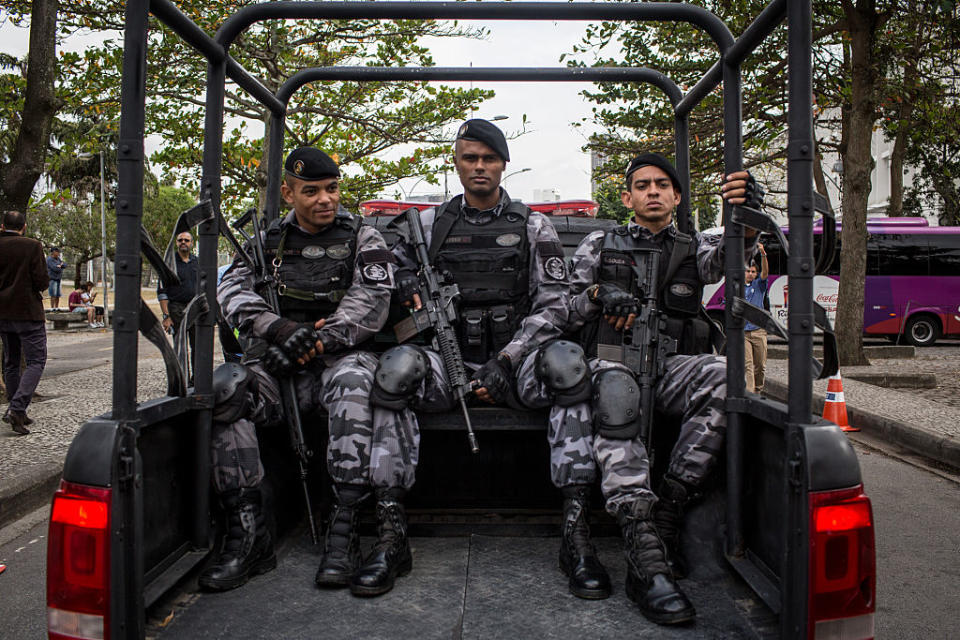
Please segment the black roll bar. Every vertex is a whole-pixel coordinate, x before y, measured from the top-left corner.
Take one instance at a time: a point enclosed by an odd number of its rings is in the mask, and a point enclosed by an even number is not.
[[[811,9],[809,0],[773,0],[736,41],[722,20],[703,8],[681,3],[533,2],[272,2],[248,5],[226,20],[212,39],[169,0],[127,0],[118,163],[117,298],[114,375],[113,418],[132,431],[139,429],[136,401],[136,366],[140,276],[139,236],[144,166],[143,148],[148,9],[209,61],[201,199],[207,198],[219,214],[225,81],[228,77],[270,110],[268,163],[273,181],[282,153],[287,100],[300,85],[313,80],[495,80],[545,81],[650,81],[665,92],[675,111],[676,166],[689,193],[689,112],[722,81],[724,100],[724,169],[727,174],[742,167],[740,62],[788,15],[789,62],[788,203],[792,250],[787,269],[793,291],[789,311],[789,418],[785,430],[789,466],[803,458],[803,428],[811,422],[811,361],[814,320],[812,301],[813,141],[811,91]],[[702,28],[718,46],[721,58],[685,96],[664,76],[644,68],[565,68],[545,70],[409,68],[385,70],[370,68],[308,70],[292,78],[276,96],[229,56],[229,46],[244,29],[258,21],[281,19],[388,19],[680,21]],[[740,405],[749,408],[752,401],[744,396],[743,363],[743,321],[728,314],[728,555],[744,554],[741,520],[743,426]],[[804,469],[783,481],[784,502],[790,507],[784,531],[788,552],[782,559],[781,574],[795,577],[793,582],[781,584],[780,602],[806,602],[807,594],[806,570],[808,533],[803,501]],[[742,225],[731,220],[730,207],[724,204],[727,300],[742,295],[744,234]],[[195,408],[212,407],[211,388],[213,334],[212,314],[206,313],[198,327]],[[202,287],[209,300],[215,300],[216,224],[206,223],[200,226]],[[195,437],[198,478],[208,477],[209,420],[198,417]],[[783,636],[803,635],[806,624],[801,607],[784,607],[780,628]],[[206,491],[196,501],[194,544],[207,544]],[[678,225],[690,224],[686,199],[678,213]],[[267,191],[276,209],[279,188]]]
[[[356,2],[303,2],[279,1],[245,6],[225,21],[217,31],[216,40],[227,47],[245,29],[257,21],[276,19],[349,19],[356,18],[379,19],[450,19],[471,20],[580,21],[599,20],[622,21],[682,21],[698,26],[710,35],[724,54],[733,43],[734,39],[724,22],[712,13],[703,8],[687,4],[657,2],[645,3],[573,3],[551,2],[538,3],[526,2],[492,3],[430,2],[386,2],[365,3],[360,11]]]

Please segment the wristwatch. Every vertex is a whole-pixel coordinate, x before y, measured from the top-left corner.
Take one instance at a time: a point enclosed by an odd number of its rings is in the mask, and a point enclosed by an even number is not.
[[[168,319],[170,317],[168,313],[163,313],[162,315],[162,319]]]

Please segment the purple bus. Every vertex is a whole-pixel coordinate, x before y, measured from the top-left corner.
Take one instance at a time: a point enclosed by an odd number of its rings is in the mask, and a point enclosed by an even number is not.
[[[960,337],[960,227],[930,227],[924,218],[869,218],[867,222],[868,233],[864,315],[864,335],[886,337],[918,346],[930,346],[943,336]],[[789,291],[786,258],[777,239],[764,233],[761,239],[767,252],[770,269],[768,296],[772,316],[786,326]],[[840,266],[840,232],[833,262],[824,274],[814,278],[815,300],[826,309],[831,322],[835,322]],[[723,281],[705,288],[703,302],[708,312],[722,322],[723,310]],[[815,227],[815,255],[819,244],[820,229]]]

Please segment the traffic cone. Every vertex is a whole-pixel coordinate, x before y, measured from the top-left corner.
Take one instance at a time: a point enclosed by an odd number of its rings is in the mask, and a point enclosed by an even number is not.
[[[849,425],[843,390],[841,377],[839,371],[828,379],[828,385],[824,403],[823,418],[836,424],[845,432],[853,432],[860,431],[860,429]]]

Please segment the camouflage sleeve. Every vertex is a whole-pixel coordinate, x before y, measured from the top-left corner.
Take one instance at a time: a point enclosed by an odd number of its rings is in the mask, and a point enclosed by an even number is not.
[[[569,313],[570,283],[561,243],[555,229],[547,217],[537,212],[531,212],[527,222],[527,233],[531,249],[530,262],[529,290],[531,294],[531,310],[528,316],[521,321],[520,327],[511,341],[500,351],[510,358],[514,368],[519,367],[524,356],[549,340],[559,337],[565,330]]]
[[[254,291],[255,276],[241,259],[236,258],[224,275],[217,289],[217,299],[227,323],[243,332],[262,337],[270,324],[278,318],[264,298]]]
[[[696,233],[695,240],[698,244],[697,253],[697,261],[699,274],[702,281],[707,284],[718,282],[724,277],[724,234],[712,234],[708,235]],[[747,259],[752,259],[757,251],[756,245],[759,235],[749,238],[745,238],[744,264]]]
[[[388,317],[390,297],[394,287],[395,260],[379,231],[368,225],[361,225],[358,235],[353,281],[334,313],[327,317],[326,323],[318,332],[326,353],[334,353],[351,348],[374,336],[384,325]]]
[[[599,257],[605,231],[598,230],[592,232],[582,239],[573,257],[573,269],[571,277],[571,311],[567,331],[574,331],[580,328],[600,314],[600,306],[588,299],[586,289],[596,283],[598,279]]]

